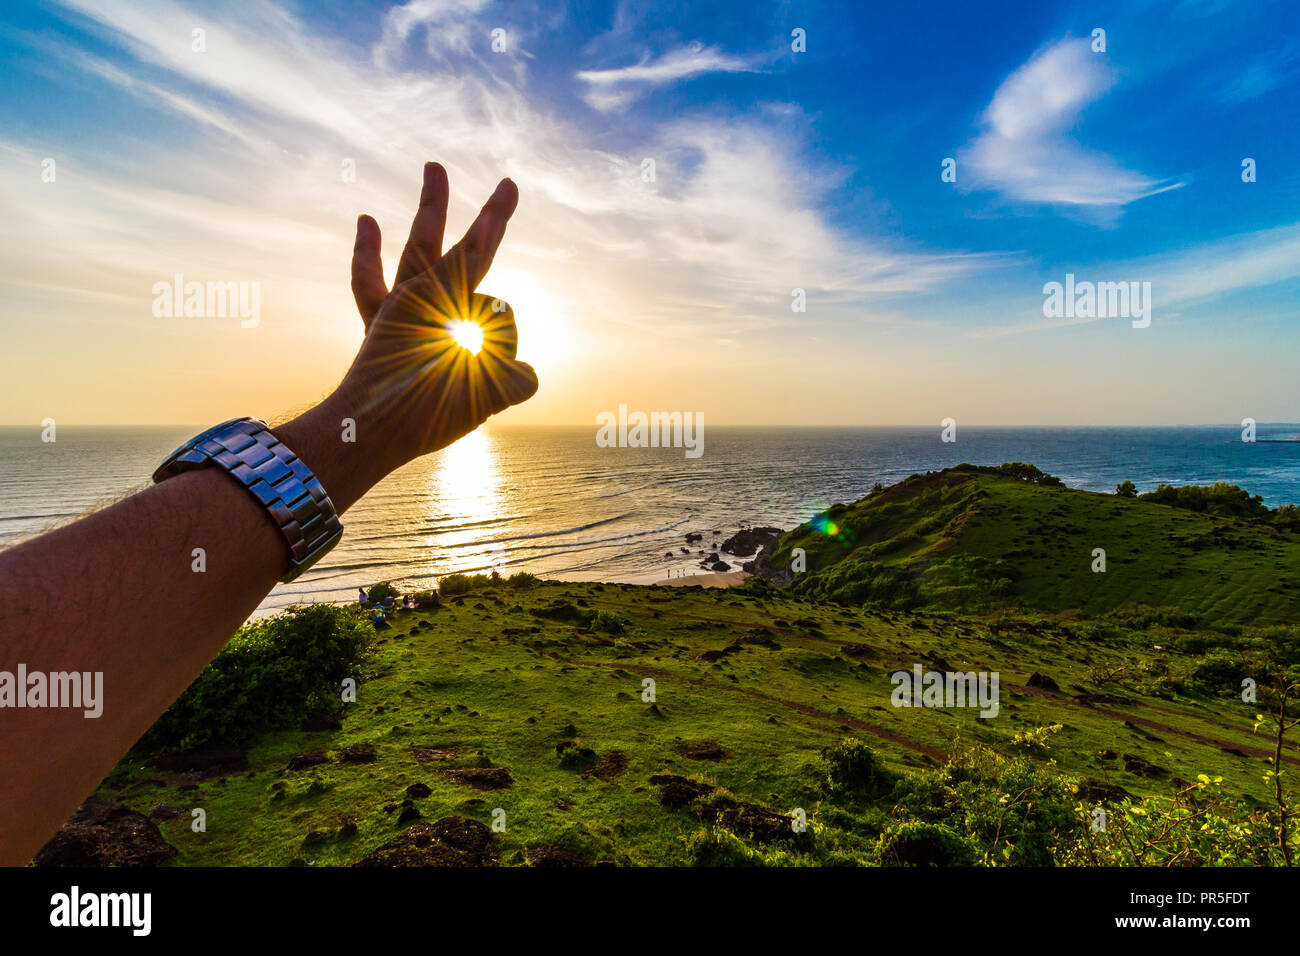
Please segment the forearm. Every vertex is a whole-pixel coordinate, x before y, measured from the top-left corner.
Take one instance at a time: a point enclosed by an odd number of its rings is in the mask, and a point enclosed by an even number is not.
[[[0,864],[24,864],[199,673],[287,570],[290,559],[286,540],[258,501],[230,475],[212,466],[178,475],[89,517],[0,554],[0,672],[61,673],[102,676],[102,712],[87,717],[86,708],[0,707]],[[516,360],[517,328],[506,304],[473,291],[488,270],[519,196],[511,180],[502,180],[460,243],[441,253],[447,198],[446,172],[433,162],[425,165],[421,200],[391,293],[384,282],[378,224],[359,216],[351,282],[367,335],[340,387],[317,407],[272,431],[316,475],[340,515],[394,468],[455,441],[501,410],[531,398],[539,385],[531,367]],[[451,322],[468,318],[483,324],[484,340],[480,356],[460,348],[447,331]],[[10,686],[11,695],[27,694],[27,687]]]
[[[277,582],[288,566],[288,551],[282,534],[252,495],[217,467],[176,476],[101,511],[0,554],[0,670],[16,674],[20,663],[28,672],[102,674],[102,713],[88,718],[83,709],[4,706],[0,711],[0,864],[24,864],[213,657]],[[315,472],[341,513],[383,476],[385,464],[341,439],[339,399],[333,398],[273,432]],[[195,549],[203,549],[203,570],[197,570]]]

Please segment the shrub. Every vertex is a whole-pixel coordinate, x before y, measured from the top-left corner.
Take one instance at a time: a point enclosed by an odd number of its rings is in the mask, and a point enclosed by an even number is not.
[[[1051,487],[1064,487],[1063,481],[1056,477],[1045,473],[1032,464],[1021,462],[1010,462],[998,465],[995,471],[1008,477],[1034,484]]]
[[[388,581],[384,581],[374,585],[368,590],[367,597],[367,604],[372,605],[376,603],[380,603],[390,597],[397,601],[401,596],[397,589]]]
[[[592,629],[613,635],[622,634],[626,629],[627,621],[615,612],[597,611],[592,614],[588,620],[587,626]]]
[[[921,820],[908,820],[895,824],[881,835],[877,849],[880,861],[883,865],[916,866],[952,866],[969,865],[975,862],[975,853],[967,840],[950,826]]]
[[[1252,496],[1246,491],[1238,486],[1224,482],[1218,482],[1211,486],[1174,486],[1162,483],[1154,491],[1140,495],[1139,500],[1153,502],[1196,512],[1227,517],[1252,518],[1267,518],[1271,513],[1259,495]]]
[[[876,753],[857,738],[847,737],[822,751],[822,758],[825,764],[826,788],[831,794],[856,795],[870,795],[889,788],[892,784],[892,777],[880,764]]]
[[[1239,653],[1231,650],[1217,648],[1207,653],[1193,668],[1189,676],[1189,682],[1196,690],[1213,695],[1231,694],[1240,692],[1242,678],[1246,676],[1246,668]]]
[[[1231,800],[1221,791],[1221,779],[1199,774],[1196,783],[1189,784],[1170,797],[1155,797],[1125,802],[1108,812],[1105,831],[1093,832],[1091,826],[1079,827],[1079,837],[1061,850],[1061,862],[1067,865],[1094,866],[1225,866],[1285,865],[1279,842],[1280,835],[1267,810],[1250,806],[1245,800]],[[1293,815],[1285,824],[1287,845],[1300,852],[1300,819]],[[1077,808],[1081,821],[1090,821],[1092,811],[1082,804]]]
[[[762,853],[725,827],[712,827],[696,831],[687,840],[687,848],[694,865],[710,867],[762,867],[765,863]]]
[[[1054,764],[1025,756],[1006,757],[985,746],[956,749],[942,767],[900,780],[895,790],[900,798],[892,813],[897,819],[939,825],[946,830],[906,830],[906,824],[895,824],[879,841],[880,862],[980,863],[986,865],[1052,865],[1059,845],[1074,839],[1087,824],[1076,812],[1077,799],[1072,781],[1060,774]],[[953,843],[948,834],[961,834],[961,844]],[[898,843],[900,835],[908,837],[908,842]]]
[[[566,623],[586,623],[586,613],[568,601],[558,600],[548,607],[534,608],[531,612],[534,616]]]
[[[439,590],[443,597],[448,597],[468,593],[479,588],[489,586],[492,582],[489,577],[482,575],[468,575],[456,573],[445,576],[440,582]]]
[[[791,587],[795,593],[843,604],[877,603],[895,609],[908,609],[919,603],[919,586],[903,569],[853,557],[851,557],[823,569],[797,576]]]
[[[1120,497],[1132,499],[1137,497],[1137,488],[1131,480],[1126,480],[1116,485],[1116,494]]]
[[[539,582],[536,576],[527,572],[518,572],[509,576],[506,580],[507,585],[514,588],[531,588]]]
[[[1286,504],[1277,509],[1274,513],[1273,520],[1274,525],[1282,530],[1293,532],[1300,532],[1300,506],[1292,504]]]
[[[566,769],[580,771],[588,769],[597,763],[598,756],[594,750],[583,745],[580,739],[575,739],[556,745],[560,758],[560,766]]]
[[[337,713],[340,708],[340,682],[346,677],[356,677],[357,666],[363,661],[374,631],[355,606],[316,605],[290,608],[282,613],[244,626],[139,742],[147,750],[170,748],[187,752],[205,746],[246,744],[266,730],[298,723],[306,717]]]
[[[1120,622],[1129,629],[1136,631],[1147,631],[1156,626],[1178,629],[1192,629],[1199,626],[1200,618],[1195,614],[1173,607],[1126,603],[1109,612],[1106,616]]]
[[[1016,730],[1012,738],[1012,746],[1020,750],[1031,753],[1044,754],[1050,749],[1050,740],[1053,735],[1060,732],[1063,728],[1063,724],[1053,724],[1029,729]]]

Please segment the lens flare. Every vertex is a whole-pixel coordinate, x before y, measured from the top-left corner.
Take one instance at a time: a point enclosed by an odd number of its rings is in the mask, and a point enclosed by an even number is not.
[[[479,353],[482,348],[484,336],[483,328],[476,322],[465,320],[457,320],[449,324],[448,331],[457,344],[475,354]]]
[[[817,514],[810,522],[811,527],[816,531],[832,537],[839,537],[841,530],[838,525],[825,514]]]

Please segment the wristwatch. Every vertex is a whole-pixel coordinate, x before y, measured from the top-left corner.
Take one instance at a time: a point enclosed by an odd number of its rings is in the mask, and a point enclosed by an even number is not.
[[[205,430],[178,448],[153,472],[153,481],[157,483],[185,472],[214,465],[224,469],[259,501],[286,539],[291,556],[290,569],[279,579],[282,583],[292,581],[315,563],[340,540],[343,530],[332,501],[317,478],[296,455],[273,435],[262,421],[243,416]]]

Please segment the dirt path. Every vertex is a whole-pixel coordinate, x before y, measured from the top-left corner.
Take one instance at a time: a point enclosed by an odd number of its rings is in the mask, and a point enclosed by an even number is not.
[[[1084,703],[1066,694],[1055,693],[1038,688],[1002,682],[1001,686],[1018,693],[1052,699],[1073,707],[1084,708],[1122,722],[1126,721],[1149,729],[1171,734],[1222,750],[1236,750],[1256,758],[1271,758],[1272,750],[1209,737],[1143,717]],[[859,641],[814,635],[772,625],[764,625],[765,629],[785,637],[842,647],[856,645],[868,647],[880,655],[882,663],[907,664],[912,662],[896,654]],[[677,619],[707,623],[721,627],[746,627],[753,626],[734,621],[687,614],[673,614]],[[915,750],[933,754],[933,749],[917,744],[891,732],[876,728],[885,739],[899,738],[898,742]],[[1138,709],[1149,709],[1172,716],[1182,716],[1177,711],[1135,700],[1132,705]],[[1194,718],[1222,730],[1230,731],[1236,729],[1196,714]],[[1300,757],[1284,753],[1282,761],[1300,767]],[[788,702],[783,702],[797,709],[801,706]],[[756,694],[760,698],[778,701]],[[871,729],[869,724],[860,729]],[[851,723],[846,719],[841,723]]]
[[[737,694],[768,703],[840,726],[847,726],[860,730],[909,750],[943,760],[946,756],[942,751],[910,739],[901,734],[868,723],[858,718],[825,712],[810,706],[787,700],[735,685],[719,683],[686,676],[677,672],[619,661],[606,662],[577,660],[549,651],[529,646],[532,651],[561,663],[573,666],[624,670],[638,675],[677,681],[711,691],[721,691]]]

